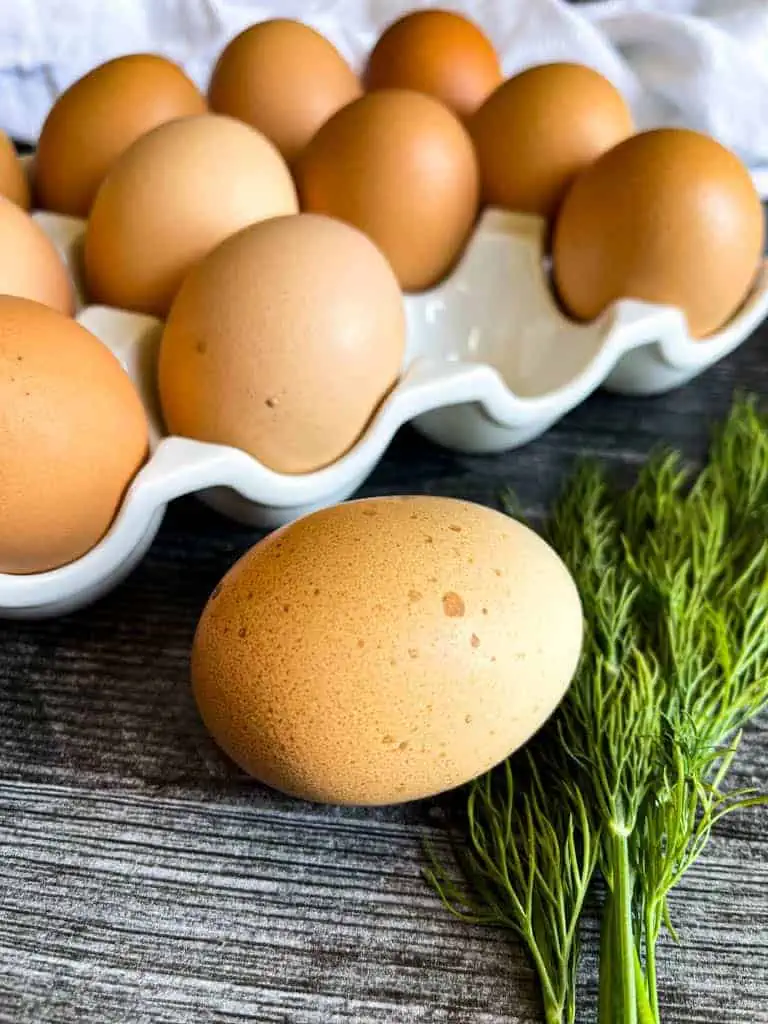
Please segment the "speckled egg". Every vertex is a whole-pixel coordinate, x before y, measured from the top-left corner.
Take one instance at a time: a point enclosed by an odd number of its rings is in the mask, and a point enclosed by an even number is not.
[[[316,512],[269,536],[244,556],[215,589],[203,613],[194,640],[191,665],[194,693],[204,722],[220,745],[240,766],[266,784],[304,799],[345,804],[388,804],[425,797],[460,785],[502,760],[529,739],[559,703],[576,669],[582,638],[582,615],[575,583],[554,551],[530,529],[497,511],[460,500],[432,497],[390,497],[351,502]]]

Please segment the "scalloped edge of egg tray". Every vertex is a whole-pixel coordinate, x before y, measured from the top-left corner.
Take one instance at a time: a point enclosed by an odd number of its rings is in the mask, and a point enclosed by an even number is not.
[[[175,436],[164,436],[155,389],[155,368],[162,323],[154,318],[83,302],[78,270],[84,222],[40,211],[33,214],[67,262],[78,296],[77,319],[113,351],[139,388],[151,423],[151,457],[134,479],[107,534],[91,551],[69,565],[36,575],[0,575],[0,616],[33,618],[63,614],[97,599],[124,578],[148,550],[170,500],[192,493],[223,514],[247,524],[273,527],[349,497],[372,471],[398,429],[408,421],[437,444],[465,452],[486,453],[511,449],[537,437],[600,386],[625,394],[658,394],[682,384],[736,348],[768,313],[768,262],[764,263],[746,302],[726,328],[704,341],[691,340],[681,311],[628,300],[616,303],[593,323],[570,322],[558,309],[549,286],[544,259],[545,224],[539,217],[487,210],[461,260],[447,280],[428,292],[406,295],[407,343],[401,379],[374,415],[364,434],[344,456],[326,468],[304,475],[284,475],[268,469],[243,451]]]

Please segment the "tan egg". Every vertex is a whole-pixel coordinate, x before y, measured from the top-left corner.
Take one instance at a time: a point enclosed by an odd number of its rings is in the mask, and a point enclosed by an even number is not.
[[[0,195],[9,199],[24,210],[30,210],[30,190],[27,175],[13,143],[5,133],[0,130]]]
[[[78,323],[37,303],[0,295],[0,539],[0,572],[22,574],[43,572],[71,562],[93,548],[109,528],[129,484],[147,455],[148,429],[143,406],[129,378],[117,360],[99,340]]]
[[[100,188],[88,222],[84,246],[85,286],[91,301],[164,317],[187,271],[221,241],[251,223],[297,211],[297,198],[290,172],[276,149],[263,135],[237,120],[217,115],[204,115],[166,123],[138,140],[118,161]]]
[[[396,21],[386,29],[376,44],[369,58],[365,79],[367,89],[396,88],[410,89],[436,97],[461,116],[467,116],[477,109],[502,80],[499,58],[491,42],[478,26],[462,15],[449,11],[433,9],[409,13]]]
[[[321,125],[340,108],[359,96],[362,90],[358,78],[335,47],[315,30],[299,22],[288,19],[273,19],[252,26],[234,38],[221,55],[214,69],[209,88],[209,101],[212,110],[233,116],[250,124],[272,140],[287,161],[292,162]]]
[[[224,242],[190,273],[174,303],[162,339],[159,362],[159,390],[169,432],[242,448],[270,468],[283,473],[306,473],[333,462],[354,444],[397,378],[404,351],[405,329],[402,297],[396,280],[384,257],[363,234],[341,222],[325,217],[306,214],[271,220],[249,228]]]
[[[553,216],[573,178],[607,150],[627,137],[633,130],[632,116],[622,96],[610,82],[594,70],[577,64],[557,63],[530,68],[501,84],[470,120],[468,127],[477,151],[483,201],[489,205],[549,217]]]
[[[566,309],[577,319],[592,320],[616,299],[629,298],[675,306],[685,311],[691,335],[702,338],[723,326],[744,300],[752,284],[763,251],[764,225],[760,200],[748,172],[735,155],[708,136],[684,129],[662,129],[639,134],[609,151],[575,181],[564,202],[555,225],[553,244],[553,272],[557,291]]]
[[[582,640],[582,615],[575,584],[557,555],[534,532],[494,510],[462,501],[432,497],[401,497],[352,502],[319,511],[268,537],[245,555],[214,590],[197,627],[191,664],[194,693],[205,725],[230,757],[264,783],[301,798],[345,804],[386,804],[426,797],[462,784],[504,759],[533,735],[559,703],[575,671]]]
[[[303,209],[333,215],[363,230],[384,251],[404,289],[418,291],[434,285],[449,271],[461,253],[474,224],[478,201],[478,173],[471,141],[458,119],[442,104],[431,97],[402,90],[385,90],[367,95],[340,110],[319,131],[301,155],[295,170]]]
[[[206,108],[205,100],[195,85],[176,64],[158,55],[136,54],[116,58],[99,66],[71,85],[55,102],[42,128],[35,157],[34,184],[37,206],[72,216],[87,217],[99,186],[116,159],[137,139],[152,129],[175,118],[203,113]]]
[[[34,300],[70,316],[74,309],[74,290],[65,266],[54,246],[37,222],[30,215],[9,199],[0,196],[0,293]]]

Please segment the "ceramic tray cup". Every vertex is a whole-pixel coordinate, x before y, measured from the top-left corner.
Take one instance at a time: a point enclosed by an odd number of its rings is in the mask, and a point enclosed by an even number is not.
[[[408,337],[401,378],[353,448],[331,466],[305,475],[284,475],[270,470],[241,450],[165,435],[155,392],[155,365],[162,323],[150,317],[84,303],[78,269],[84,222],[53,214],[35,213],[35,217],[56,244],[70,268],[80,299],[77,318],[114,352],[138,386],[151,421],[151,457],[132,484],[108,533],[92,551],[68,566],[33,576],[0,575],[0,616],[41,617],[64,613],[96,599],[126,576],[144,554],[157,531],[168,502],[191,492],[222,513],[246,524],[272,527],[350,496],[368,476],[401,425],[408,422],[436,443],[465,452],[485,453],[512,449],[536,437],[601,386],[627,394],[657,394],[683,384],[737,347],[768,313],[768,264],[763,266],[743,307],[721,331],[703,341],[690,339],[681,311],[632,301],[618,302],[590,324],[577,324],[564,317],[553,299],[544,258],[544,222],[536,217],[490,210],[483,215],[465,255],[450,277],[433,290],[405,297]]]

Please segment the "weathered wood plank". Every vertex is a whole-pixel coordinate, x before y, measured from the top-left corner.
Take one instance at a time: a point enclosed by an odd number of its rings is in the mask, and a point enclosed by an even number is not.
[[[0,799],[0,1020],[23,1024],[35,1022],[236,1020],[324,1022],[470,1021],[482,1024],[532,1024],[539,1019],[537,1003],[526,962],[501,933],[463,926],[441,910],[420,879],[422,837],[446,848],[440,822],[405,823],[349,817],[331,810],[259,808],[249,799],[202,800],[24,783],[4,783]],[[669,1021],[764,1022],[768,955],[766,892],[768,873],[761,834],[714,841],[704,864],[690,875],[674,905],[684,942],[679,951],[664,950],[662,981]]]

